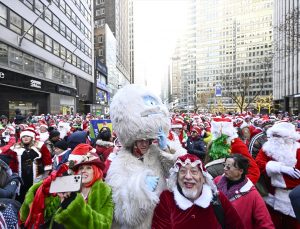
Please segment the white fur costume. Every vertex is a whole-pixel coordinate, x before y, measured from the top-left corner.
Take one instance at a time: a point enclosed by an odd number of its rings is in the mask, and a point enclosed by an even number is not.
[[[159,130],[161,127],[167,137],[170,127],[170,122],[168,110],[162,103],[159,97],[144,88],[133,85],[127,85],[116,94],[111,104],[110,110],[113,127],[123,147],[122,149],[114,159],[111,164],[107,174],[106,181],[112,188],[113,192],[113,200],[115,204],[113,228],[122,228],[135,229],[133,228],[146,229],[151,228],[152,217],[154,209],[159,200],[160,193],[167,188],[166,183],[166,178],[170,169],[178,156],[186,153],[184,149],[174,142],[168,142],[169,147],[174,154],[168,153],[161,150],[154,142],[150,147],[147,153],[143,157],[143,161],[136,158],[132,153],[134,142],[139,139],[157,139]],[[156,190],[152,192],[148,189],[145,180],[148,175],[160,177]]]

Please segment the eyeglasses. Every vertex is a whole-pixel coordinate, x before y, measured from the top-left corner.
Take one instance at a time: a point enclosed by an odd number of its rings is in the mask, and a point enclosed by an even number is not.
[[[184,168],[183,168],[179,170],[179,174],[183,176],[186,176],[189,171],[192,176],[197,176],[200,172],[200,170],[196,168],[194,169],[189,170]]]
[[[224,163],[223,162],[224,169],[231,170],[231,168],[235,169],[239,169],[235,167],[235,166]]]

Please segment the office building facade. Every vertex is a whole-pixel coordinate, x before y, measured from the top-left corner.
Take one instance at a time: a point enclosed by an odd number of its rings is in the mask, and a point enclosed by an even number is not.
[[[84,104],[92,102],[91,88],[94,81],[93,74],[94,67],[92,50],[93,46],[92,15],[92,7],[91,0],[80,1],[76,0],[69,1],[63,0],[20,0],[16,1],[0,0],[0,70],[1,74],[0,83],[0,113],[14,117],[14,109],[20,109],[24,115],[29,113],[38,114],[42,113],[65,114],[79,112],[88,112]]]

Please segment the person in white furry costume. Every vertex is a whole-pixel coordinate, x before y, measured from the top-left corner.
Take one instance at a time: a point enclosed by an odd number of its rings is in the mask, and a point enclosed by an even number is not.
[[[106,181],[112,188],[113,192],[113,199],[115,206],[113,228],[132,229],[136,228],[143,229],[150,229],[154,209],[158,202],[161,192],[167,188],[166,181],[169,171],[177,157],[186,153],[185,149],[175,142],[168,141],[166,136],[170,129],[170,124],[169,113],[166,107],[161,101],[161,99],[150,91],[142,87],[135,85],[128,85],[118,91],[114,97],[110,107],[110,111],[113,128],[117,135],[123,147],[111,163],[110,167],[107,174]],[[140,158],[133,154],[134,147],[137,140],[151,140],[151,142],[157,141],[158,144],[152,143],[149,147],[148,151]]]

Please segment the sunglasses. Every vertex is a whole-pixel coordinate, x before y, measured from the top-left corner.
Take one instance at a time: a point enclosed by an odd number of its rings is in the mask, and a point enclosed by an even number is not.
[[[224,163],[223,162],[224,169],[231,170],[231,168],[235,169],[239,169],[238,168],[232,165],[231,165]]]

